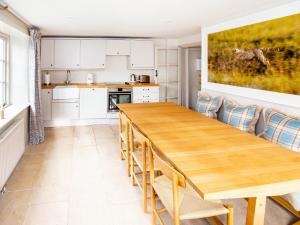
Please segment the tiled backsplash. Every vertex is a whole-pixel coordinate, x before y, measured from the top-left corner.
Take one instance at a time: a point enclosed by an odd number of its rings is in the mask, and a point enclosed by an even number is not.
[[[133,74],[140,75],[150,75],[152,82],[153,80],[154,70],[132,70],[128,69],[128,57],[124,56],[106,56],[106,68],[97,70],[71,70],[71,74],[69,78],[72,83],[86,83],[86,78],[88,73],[93,73],[94,75],[95,83],[114,82],[122,82],[120,83],[126,82],[130,80],[130,74],[135,73]],[[66,80],[67,74],[66,69],[61,71],[48,71],[51,76],[51,83],[62,83]],[[42,71],[42,75],[43,75],[42,79],[44,82],[44,75],[47,71]]]

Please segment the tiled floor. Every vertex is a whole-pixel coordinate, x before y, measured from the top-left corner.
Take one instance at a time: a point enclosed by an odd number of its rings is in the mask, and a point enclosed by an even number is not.
[[[27,150],[7,184],[7,192],[0,199],[0,225],[146,225],[151,224],[151,215],[143,213],[142,204],[142,196],[138,188],[132,186],[130,180],[126,174],[126,163],[119,160],[119,154],[117,126],[107,125],[54,128],[46,129],[46,141],[42,145],[30,146]],[[266,225],[284,225],[289,224],[293,217],[272,202],[268,201],[267,210]],[[245,220],[246,204],[244,200],[233,200],[235,208],[235,225],[243,225]],[[207,225],[206,220],[186,221],[184,225]],[[172,224],[169,217],[166,213],[165,218],[168,224]]]

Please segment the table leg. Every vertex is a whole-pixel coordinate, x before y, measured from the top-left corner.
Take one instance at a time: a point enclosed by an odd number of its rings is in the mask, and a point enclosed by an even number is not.
[[[248,201],[248,205],[247,216],[246,225],[264,225],[264,221],[266,202],[266,198],[265,196],[262,196],[254,198],[249,198]]]

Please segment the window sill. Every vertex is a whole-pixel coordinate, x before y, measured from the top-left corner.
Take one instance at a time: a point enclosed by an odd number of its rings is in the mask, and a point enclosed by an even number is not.
[[[8,106],[4,109],[4,119],[0,119],[0,129],[4,128],[5,127],[14,119],[22,112],[27,108],[29,107],[29,104],[20,104],[16,105],[12,105]]]

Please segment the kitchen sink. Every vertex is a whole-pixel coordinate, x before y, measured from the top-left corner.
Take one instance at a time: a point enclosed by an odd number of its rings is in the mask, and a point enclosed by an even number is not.
[[[79,99],[79,88],[76,86],[56,86],[53,90],[53,100],[64,100]]]

